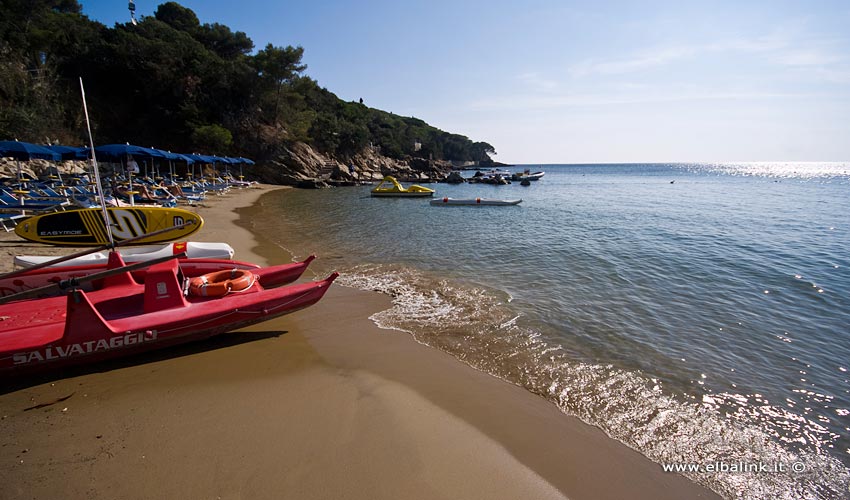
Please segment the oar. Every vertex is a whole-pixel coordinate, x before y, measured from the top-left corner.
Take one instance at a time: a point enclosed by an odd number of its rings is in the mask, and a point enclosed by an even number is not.
[[[182,224],[162,229],[156,231],[120,241],[116,243],[103,245],[79,252],[60,257],[59,258],[0,275],[0,279],[4,279],[12,277],[32,271],[64,262],[79,257],[91,254],[99,251],[108,250],[128,245],[148,237],[155,236],[191,225],[196,224],[193,219]]]
[[[126,272],[129,272],[148,267],[174,259],[180,258],[186,256],[185,251],[181,253],[154,259],[96,273],[87,276],[70,278],[66,280],[62,280],[56,283],[10,295],[2,297],[0,297],[0,304],[37,296],[58,290],[62,291],[73,287],[77,287],[82,284]]]

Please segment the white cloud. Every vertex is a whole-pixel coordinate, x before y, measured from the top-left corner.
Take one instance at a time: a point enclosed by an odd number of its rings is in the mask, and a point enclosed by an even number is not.
[[[517,76],[517,79],[525,85],[535,90],[546,91],[550,91],[556,89],[558,86],[558,82],[554,80],[544,77],[536,72],[527,72]]]
[[[470,111],[491,111],[552,110],[561,108],[628,105],[677,102],[714,101],[785,99],[795,99],[808,97],[803,94],[736,91],[718,91],[712,88],[689,88],[671,89],[667,88],[662,92],[635,92],[620,94],[597,94],[527,95],[513,95],[503,98],[480,99],[469,103]]]
[[[812,49],[802,50],[793,50],[778,54],[773,59],[780,64],[791,66],[828,66],[839,62],[843,59],[835,55]]]
[[[774,34],[751,38],[730,38],[708,44],[704,47],[706,51],[720,52],[724,51],[750,53],[758,53],[775,51],[783,49],[789,46],[791,42],[787,36],[782,36]]]
[[[568,69],[570,76],[578,78],[596,75],[619,75],[639,72],[655,67],[670,65],[679,61],[696,59],[707,54],[727,53],[733,54],[763,54],[768,61],[783,66],[829,67],[842,63],[846,58],[828,49],[831,41],[818,39],[794,38],[774,34],[751,38],[728,38],[704,44],[658,47],[639,52],[629,58],[618,60],[585,60],[574,65]]]
[[[582,62],[569,68],[569,73],[575,77],[581,77],[593,74],[624,74],[643,70],[652,67],[662,66],[677,60],[695,55],[697,51],[691,47],[673,47],[669,48],[662,48],[647,52],[626,60],[596,62],[591,60]]]
[[[844,68],[839,69],[819,68],[806,68],[806,74],[810,79],[835,84],[850,84],[850,68]]]

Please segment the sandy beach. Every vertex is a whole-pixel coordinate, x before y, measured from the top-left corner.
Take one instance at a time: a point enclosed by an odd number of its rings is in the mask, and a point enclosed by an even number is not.
[[[391,304],[387,296],[334,285],[322,301],[303,311],[214,339],[34,379],[5,381],[0,396],[0,499],[46,498],[129,499],[141,498],[445,499],[569,498],[574,499],[661,499],[718,498],[715,494],[679,475],[663,472],[660,466],[527,391],[473,369],[442,352],[416,343],[406,333],[378,328],[367,317]],[[236,250],[236,259],[263,263],[288,263],[292,256],[249,231],[250,206],[272,186],[262,186],[215,197],[196,210],[206,219],[195,241],[228,241]],[[70,253],[29,244],[11,234],[0,235],[5,270],[14,254]]]

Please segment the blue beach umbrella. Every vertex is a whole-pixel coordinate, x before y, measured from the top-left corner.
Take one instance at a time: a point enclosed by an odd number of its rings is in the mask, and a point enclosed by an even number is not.
[[[178,155],[174,154],[169,151],[163,150],[156,148],[150,148],[163,155],[163,159],[167,161],[169,165],[169,173],[171,173],[172,162],[178,159]],[[160,176],[159,169],[157,165],[153,165],[155,178]]]
[[[211,156],[197,154],[197,153],[189,154],[183,156],[193,159],[195,163],[206,164],[213,164],[217,161],[215,157]],[[201,170],[201,177],[203,177],[203,167]],[[194,177],[194,166],[192,176]]]
[[[128,144],[113,144],[95,147],[95,151],[97,155],[110,161],[116,161],[120,162],[123,160],[127,161],[132,156],[133,160],[138,159],[145,160],[164,159],[165,155],[155,149],[132,145]],[[133,185],[132,172],[128,170],[129,191],[133,191]],[[134,199],[131,195],[130,200],[131,207],[134,204]]]
[[[192,166],[192,170],[193,170],[193,166],[195,162],[195,160],[189,156],[185,154],[177,153],[176,155],[179,157],[177,161],[181,161],[185,162],[187,166],[186,171],[188,175],[190,171],[190,166]]]
[[[61,161],[61,155],[40,145],[17,141],[0,141],[0,156],[15,158],[17,165],[17,173],[18,181],[21,182],[21,169],[20,160],[41,159],[56,161]]]
[[[11,157],[17,160],[43,159],[57,161],[61,161],[61,155],[43,146],[19,141],[0,141],[0,156],[5,157]]]
[[[73,147],[56,144],[52,144],[45,147],[50,150],[60,154],[62,160],[66,160],[85,159],[85,156],[81,158],[81,156],[86,154],[83,152],[88,148],[77,147]]]
[[[209,157],[214,161],[210,162],[212,163],[213,171],[213,179],[217,178],[218,176],[217,164],[226,164],[227,162],[225,158],[215,155],[209,155]]]
[[[182,160],[181,155],[167,151],[158,149],[154,149],[163,155],[165,159],[172,161],[180,161]]]
[[[78,148],[78,150],[76,158],[78,160],[87,160],[91,159],[91,148],[88,146],[82,146]]]
[[[240,173],[239,177],[241,181],[244,177],[243,172],[243,165],[253,165],[256,163],[255,162],[247,158],[242,157],[238,157],[234,159],[239,163]]]
[[[45,148],[60,154],[62,160],[72,160],[79,159],[81,155],[84,155],[86,148],[78,147],[73,147],[56,144],[48,144]],[[57,167],[56,171],[56,175],[61,184],[63,182],[61,173]]]
[[[109,144],[111,145],[98,146],[94,149],[98,156],[110,160],[122,160],[129,156],[140,159],[164,159],[165,155],[161,152],[155,149],[127,144]]]
[[[202,155],[196,153],[183,155],[197,162],[206,163],[215,163],[215,158],[210,156]]]
[[[235,158],[225,157],[221,157],[217,156],[214,158],[217,158],[218,162],[219,163],[223,164],[225,168],[225,176],[229,176],[229,165],[238,163],[238,162]]]
[[[180,157],[176,160],[186,162],[187,164],[191,164],[195,163],[195,160],[191,158],[191,157],[185,154],[177,153],[176,156]]]
[[[175,153],[168,151],[157,149],[157,151],[163,154],[168,161],[169,165],[169,173],[172,179],[175,175],[173,162],[177,161],[184,162],[188,165],[192,164],[196,161],[183,154]]]

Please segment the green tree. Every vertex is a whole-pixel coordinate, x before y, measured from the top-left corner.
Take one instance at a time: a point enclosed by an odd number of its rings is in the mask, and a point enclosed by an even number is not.
[[[156,19],[165,23],[177,30],[185,32],[193,35],[199,31],[200,27],[200,22],[195,13],[191,10],[182,6],[175,2],[167,2],[158,6],[154,14]]]
[[[203,25],[197,32],[196,38],[210,50],[214,52],[220,57],[224,59],[234,59],[240,57],[246,56],[253,50],[254,46],[253,41],[243,32],[232,32],[229,27],[216,23]]]
[[[193,143],[197,145],[201,150],[221,153],[228,151],[233,141],[231,132],[227,129],[217,124],[211,124],[198,127],[191,134]]]
[[[320,151],[345,159],[371,144],[379,147],[382,153],[400,159],[413,155],[440,159],[483,159],[496,152],[488,143],[475,143],[463,136],[444,132],[413,117],[402,117],[353,102],[345,102],[304,74],[303,47],[276,47],[269,44],[252,56],[254,42],[244,34],[219,23],[201,24],[194,12],[174,1],[165,2],[136,25],[125,23],[109,28],[84,16],[78,0],[0,0],[0,136],[31,141],[59,138],[70,144],[84,141],[78,79],[83,78],[96,139],[101,143],[127,141],[179,151],[254,153],[258,160],[275,157],[292,141],[306,141]],[[416,140],[423,145],[420,151],[413,150]]]
[[[273,92],[272,111],[268,119],[273,123],[278,121],[278,110],[283,86],[308,67],[301,63],[304,48],[288,46],[284,48],[278,47],[268,44],[265,48],[257,53],[252,59],[262,85]]]

